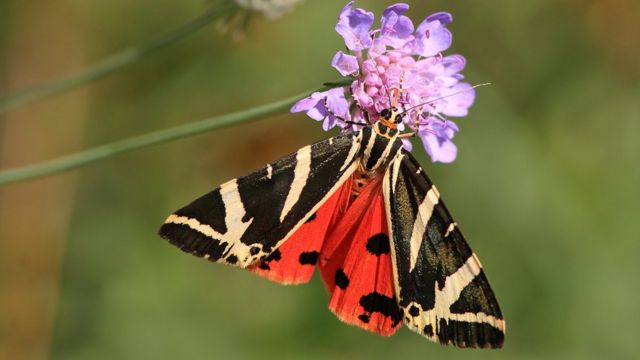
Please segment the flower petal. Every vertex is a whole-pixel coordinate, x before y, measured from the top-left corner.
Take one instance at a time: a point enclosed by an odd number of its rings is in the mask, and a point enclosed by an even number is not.
[[[461,55],[454,54],[456,55],[451,55],[447,56],[442,59],[442,64],[444,67],[444,74],[450,76],[455,74],[461,71],[465,68],[466,63],[466,59]]]
[[[309,109],[306,113],[309,117],[317,121],[321,121],[327,117],[328,113],[322,101],[319,101],[313,108]]]
[[[468,110],[474,102],[475,98],[475,91],[469,83],[459,83],[442,92],[442,96],[448,96],[446,95],[457,93],[456,95],[452,95],[449,97],[442,99],[442,102],[438,102],[438,109],[443,115],[460,117],[468,115]]]
[[[345,97],[344,91],[344,87],[340,87],[331,89],[325,92],[327,94],[326,99],[326,104],[329,110],[334,116],[338,116],[344,119],[349,119],[349,105]]]
[[[449,48],[452,42],[452,33],[444,26],[452,21],[451,15],[447,13],[437,13],[426,18],[418,27],[415,34],[415,39],[411,42],[410,47],[411,51],[415,54],[426,57],[433,56]]]
[[[402,14],[408,10],[409,5],[402,3],[397,3],[386,8],[381,18],[381,38],[385,44],[395,48],[400,48],[410,40],[412,39],[412,34],[414,30],[414,25],[410,19]]]
[[[372,46],[368,49],[368,53],[369,57],[373,58],[377,58],[379,56],[383,55],[386,51],[386,45],[384,41],[378,37],[378,38],[374,39],[372,43]]]
[[[351,87],[352,94],[358,105],[363,108],[367,109],[372,106],[373,106],[374,102],[370,96],[366,92],[364,88],[364,83],[359,81],[354,81]]]
[[[445,26],[453,21],[453,18],[451,14],[446,12],[440,12],[432,14],[426,18],[427,21],[439,21],[441,25]]]
[[[351,50],[355,51],[367,49],[371,47],[372,39],[369,31],[373,23],[374,17],[373,12],[368,12],[360,8],[352,9],[353,1],[351,1],[344,7],[339,16],[339,20],[334,29],[344,38],[346,46]]]
[[[300,112],[304,111],[311,118],[318,121],[323,121],[323,127],[326,131],[339,123],[343,123],[343,119],[350,119],[349,110],[349,104],[344,95],[344,88],[335,88],[324,92],[315,92],[310,96],[297,102],[291,109],[291,112]]]
[[[341,51],[338,51],[333,58],[331,64],[341,75],[346,76],[352,75],[358,73],[358,62],[356,56],[346,54]]]
[[[319,121],[324,119],[327,115],[326,109],[324,105],[325,92],[314,92],[313,94],[306,98],[300,100],[291,107],[290,112],[294,113],[299,112],[304,112],[310,117],[315,120]]]
[[[307,111],[313,107],[315,106],[318,101],[318,96],[319,92],[314,92],[313,94],[306,98],[304,98],[295,103],[290,110],[290,112],[294,113],[298,112]]]
[[[457,146],[451,141],[458,129],[457,125],[453,122],[449,120],[445,121],[432,117],[427,119],[428,125],[422,128],[418,133],[428,154],[429,154],[433,162],[438,162],[449,163],[454,161],[457,155]]]
[[[430,154],[429,154],[434,162],[450,163],[456,160],[457,154],[457,147],[451,140],[446,140],[442,142],[438,142],[438,147],[432,147]]]
[[[454,161],[457,155],[457,147],[451,140],[439,138],[433,134],[427,133],[429,134],[419,134],[423,144],[426,151],[434,162],[450,163]]]

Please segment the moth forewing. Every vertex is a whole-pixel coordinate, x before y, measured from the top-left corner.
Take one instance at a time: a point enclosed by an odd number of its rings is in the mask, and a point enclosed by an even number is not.
[[[304,223],[349,177],[357,169],[361,137],[360,131],[337,136],[303,148],[246,176],[231,180],[180,209],[168,217],[159,232],[161,236],[184,251],[209,260],[244,267],[248,266],[267,257]]]
[[[432,340],[461,347],[502,347],[505,326],[499,306],[477,259],[450,215],[434,186],[411,154],[403,151],[390,165],[385,175],[384,190],[393,256],[392,262],[397,301],[404,313],[407,326]]]

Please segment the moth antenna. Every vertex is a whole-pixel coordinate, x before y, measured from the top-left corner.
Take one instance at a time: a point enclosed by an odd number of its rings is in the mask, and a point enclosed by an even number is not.
[[[345,123],[359,125],[366,126],[367,124],[358,123],[353,121],[347,120],[343,117],[336,114],[328,107],[328,101],[327,97],[324,97],[323,102],[326,110],[328,114],[333,116],[337,119],[340,120]]]
[[[460,94],[465,92],[479,87],[491,85],[491,83],[481,83],[483,84],[478,84],[466,89],[462,90],[443,96],[430,100],[420,104],[418,104],[405,110],[400,114],[403,114],[409,111],[418,107],[433,103],[433,102],[437,101],[453,96]]]
[[[400,96],[399,94],[400,99],[404,93],[403,90],[403,85],[405,73],[404,69],[401,73],[400,77],[399,86]],[[403,103],[400,107],[401,107],[403,111],[399,114],[403,115],[406,111]],[[417,124],[417,118],[416,116],[416,121],[413,122]]]
[[[356,105],[361,112],[362,112],[363,116],[364,117],[367,124],[371,124],[368,111],[367,111],[362,107],[361,107],[359,103],[356,102]]]
[[[341,119],[344,123],[354,125],[362,126],[366,126],[369,124],[365,123],[357,122]],[[338,116],[337,118],[339,118]]]
[[[392,88],[391,91],[392,95],[393,93],[393,98],[392,102],[390,99],[390,103],[392,107],[397,107],[397,106],[399,102],[400,94],[400,90],[396,88]]]

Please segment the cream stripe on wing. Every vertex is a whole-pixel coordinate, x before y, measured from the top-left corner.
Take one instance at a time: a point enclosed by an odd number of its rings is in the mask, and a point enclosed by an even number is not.
[[[225,209],[225,223],[228,230],[223,234],[218,232],[208,225],[200,223],[197,219],[173,214],[166,219],[164,223],[182,224],[213,239],[220,241],[221,245],[225,246],[223,253],[227,253],[237,244],[238,248],[233,251],[242,261],[244,255],[249,255],[249,247],[240,241],[241,238],[253,221],[253,217],[246,222],[241,219],[247,214],[240,197],[236,178],[221,185],[219,190]],[[207,259],[209,254],[204,254]]]
[[[197,219],[177,215],[172,213],[165,221],[166,224],[176,224],[185,225],[192,229],[201,233],[213,239],[222,239],[224,236],[215,230],[210,226],[205,224],[201,224]],[[210,256],[208,254],[204,257],[208,258]]]
[[[457,225],[457,223],[455,222],[451,222],[446,231],[444,236],[445,238],[449,236],[455,229]]]
[[[394,142],[395,141],[388,141],[387,145],[383,151],[383,152],[379,158],[374,165],[372,169],[377,169],[384,161],[389,155],[392,148],[393,148]]]
[[[221,195],[222,200],[225,206],[225,223],[228,230],[227,231],[222,239],[228,242],[238,241],[252,222],[253,218],[249,219],[246,223],[241,220],[246,216],[246,211],[238,190],[237,180],[234,179],[221,185],[219,190]]]
[[[165,221],[165,223],[185,224],[194,230],[198,231],[207,236],[216,239],[226,242],[231,242],[238,241],[252,222],[253,218],[245,222],[242,220],[246,213],[246,211],[240,197],[236,179],[230,181],[221,185],[219,190],[225,209],[225,224],[228,230],[223,234],[216,231],[208,225],[202,224],[196,219],[174,214],[170,215]]]
[[[392,264],[392,274],[396,297],[399,299],[401,292],[398,271],[396,252],[396,248],[393,231],[393,219],[391,215],[391,204],[392,198],[396,190],[396,184],[402,159],[405,156],[399,151],[385,172],[382,184],[383,186],[383,192],[385,208],[385,212],[387,221],[387,227],[391,244],[390,249],[390,256]]]
[[[360,131],[358,135],[352,137],[352,143],[347,156],[343,164],[340,169],[340,171],[344,171],[346,169],[352,164],[354,158],[357,154],[360,148],[358,145],[362,138],[362,131]],[[332,141],[333,141],[331,137],[330,139]]]
[[[391,175],[391,183],[392,191],[395,192],[395,188],[401,165],[402,160],[404,156],[401,152],[398,152],[398,153],[392,163],[393,165],[393,171]]]
[[[413,302],[405,307],[405,312],[409,319],[408,324],[412,329],[422,334],[425,325],[431,325],[434,333],[432,336],[425,334],[424,335],[433,340],[438,340],[437,330],[439,326],[439,320],[443,319],[447,321],[459,321],[471,323],[486,323],[503,332],[507,331],[505,320],[481,311],[479,312],[452,313],[450,308],[459,299],[462,292],[480,273],[482,268],[474,252],[461,267],[457,271],[446,278],[444,287],[440,290],[437,281],[434,285],[435,289],[435,303],[433,308],[425,311],[422,308],[419,303]],[[420,311],[419,316],[411,316],[406,311],[413,306],[419,307]]]
[[[432,186],[427,193],[421,204],[420,203],[414,224],[410,242],[410,272],[414,269],[420,249],[425,233],[428,222],[432,215],[434,207],[439,203],[439,194],[435,186]]]
[[[294,171],[294,178],[290,186],[280,217],[280,221],[282,222],[286,216],[298,201],[309,176],[311,169],[311,146],[305,146],[296,153],[296,165]]]
[[[482,268],[474,252],[461,267],[454,273],[448,276],[445,281],[445,284],[442,290],[438,290],[436,284],[436,300],[435,308],[437,312],[439,305],[448,310],[450,306],[454,304],[459,298],[464,288],[471,283],[476,276],[481,272]]]
[[[271,164],[267,164],[266,168],[267,172],[267,179],[272,179],[273,171],[272,165]]]
[[[457,271],[446,278],[444,287],[440,290],[436,281],[435,288],[435,304],[433,309],[423,313],[423,318],[430,319],[434,318],[440,319],[487,323],[503,331],[505,330],[505,324],[503,319],[499,319],[494,316],[482,312],[474,313],[465,313],[463,314],[451,313],[450,308],[459,298],[462,292],[480,273],[483,268],[474,252],[461,267]],[[434,321],[434,325],[438,323]]]
[[[371,152],[374,146],[376,137],[374,131],[370,132],[370,133],[365,146],[365,150],[362,158],[361,161],[363,165],[366,165],[371,155]]]

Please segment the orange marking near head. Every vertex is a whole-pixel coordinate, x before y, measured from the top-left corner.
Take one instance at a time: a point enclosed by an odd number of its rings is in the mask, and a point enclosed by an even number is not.
[[[391,129],[397,129],[397,124],[391,121],[384,118],[385,117],[380,117],[379,121],[385,126]]]

